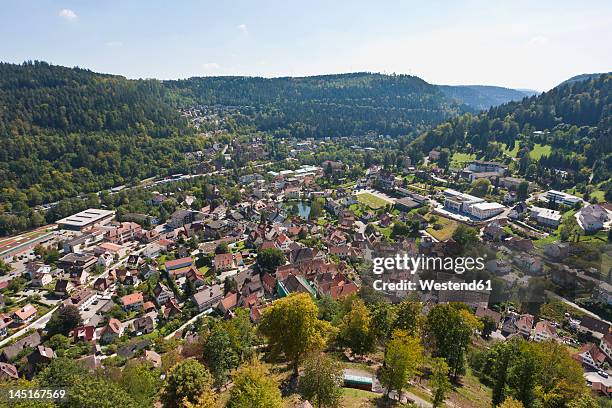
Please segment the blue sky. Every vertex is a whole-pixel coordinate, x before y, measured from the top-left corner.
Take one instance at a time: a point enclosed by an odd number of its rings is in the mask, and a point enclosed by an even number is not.
[[[0,61],[16,62],[36,59],[67,66],[79,66],[102,72],[119,74],[132,78],[184,78],[192,76],[219,75],[295,76],[358,71],[409,73],[438,84],[486,84],[546,90],[576,73],[612,71],[612,5],[611,1],[415,1],[345,1],[339,0],[317,1],[219,0],[215,1],[161,0],[94,1],[78,0],[53,1],[5,0],[0,5]]]

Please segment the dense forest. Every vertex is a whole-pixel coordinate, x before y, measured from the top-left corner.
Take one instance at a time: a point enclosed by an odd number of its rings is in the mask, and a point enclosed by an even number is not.
[[[518,90],[495,86],[470,85],[462,86],[456,86],[440,85],[438,86],[447,97],[455,99],[475,109],[484,110],[493,106],[497,106],[512,101],[519,101],[526,97],[532,96],[538,93],[534,91]]]
[[[33,212],[32,207],[89,192],[94,192],[169,171],[184,170],[184,156],[181,152],[196,150],[199,142],[177,110],[168,103],[168,90],[158,81],[144,80],[132,81],[119,76],[103,75],[84,70],[52,66],[40,61],[20,65],[0,64],[0,194],[0,229],[3,233],[17,231],[44,223],[41,215]]]
[[[473,110],[469,107],[444,95],[437,86],[429,84],[418,77],[406,75],[388,75],[365,73],[352,73],[298,78],[206,77],[175,81],[166,81],[165,85],[177,91],[184,103],[211,105],[240,106],[243,113],[247,113],[259,130],[272,132],[280,136],[313,137],[338,137],[364,134],[371,131],[395,136],[421,132],[436,124],[462,113]]]

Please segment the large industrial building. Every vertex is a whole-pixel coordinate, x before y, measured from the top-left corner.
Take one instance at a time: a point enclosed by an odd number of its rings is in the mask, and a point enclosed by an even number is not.
[[[88,209],[57,221],[57,223],[60,229],[82,231],[97,225],[103,225],[109,222],[114,218],[115,212],[110,210],[94,209]]]

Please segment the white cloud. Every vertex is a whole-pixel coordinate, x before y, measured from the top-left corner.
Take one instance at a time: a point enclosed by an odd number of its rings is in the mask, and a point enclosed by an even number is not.
[[[237,29],[241,31],[243,34],[248,35],[248,29],[246,24],[241,24],[237,26]]]
[[[108,41],[110,42],[106,42],[105,44],[107,47],[114,48],[122,47],[123,46],[123,42],[119,41]]]
[[[220,66],[218,63],[214,62],[207,62],[209,63],[205,63],[201,66],[206,70],[216,70],[220,68]]]
[[[540,35],[533,37],[528,41],[528,46],[533,47],[542,47],[547,45],[549,41],[548,38]]]
[[[68,9],[63,9],[59,11],[58,16],[65,19],[65,20],[72,21],[76,20],[78,17],[76,13],[72,10]]]

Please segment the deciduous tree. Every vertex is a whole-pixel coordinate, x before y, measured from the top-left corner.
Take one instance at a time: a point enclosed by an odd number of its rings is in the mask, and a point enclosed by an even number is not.
[[[275,302],[269,307],[265,309],[259,328],[261,332],[267,339],[273,353],[282,353],[292,362],[294,373],[297,377],[299,364],[306,353],[321,349],[325,346],[329,336],[334,330],[328,322],[318,319],[318,310],[312,298],[308,294],[300,293],[290,295]]]
[[[340,364],[323,354],[314,354],[305,360],[304,365],[304,371],[299,380],[299,391],[303,398],[312,402],[318,408],[334,408],[339,406],[342,393],[341,387],[343,380],[343,374]]]

